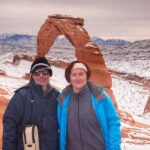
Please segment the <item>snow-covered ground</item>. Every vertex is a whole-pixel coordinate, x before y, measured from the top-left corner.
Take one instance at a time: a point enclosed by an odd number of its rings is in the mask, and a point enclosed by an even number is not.
[[[119,107],[120,108],[132,114],[134,118],[145,123],[150,125],[150,116],[144,116],[143,113],[144,108],[146,103],[147,97],[149,93],[145,90],[139,85],[132,82],[130,82],[121,78],[117,76],[112,76],[113,82],[113,86],[112,88],[118,103]],[[26,60],[21,60],[19,65],[13,65],[7,62],[12,62],[13,54],[9,53],[4,56],[0,56],[0,63],[1,61],[0,70],[6,71],[8,76],[0,76],[0,87],[3,87],[8,90],[10,94],[10,95],[9,99],[13,94],[14,90],[20,87],[28,82],[28,80],[22,79],[23,76],[30,71],[31,62],[30,62]],[[50,82],[61,89],[63,89],[67,84],[67,83],[64,77],[64,69],[58,68],[53,66],[52,65],[53,75]],[[148,150],[150,149],[150,145],[138,145],[130,144],[126,143],[126,142],[125,138],[122,142],[122,150]],[[126,125],[122,123],[122,126],[126,127]]]
[[[143,87],[134,83],[135,82],[128,81],[117,76],[112,76],[112,80],[113,84],[112,88],[115,96],[118,102],[119,107],[123,110],[129,112],[133,115],[140,117],[144,116],[143,111],[144,113],[144,106],[145,106],[148,99],[149,93],[149,91],[145,89],[143,89]],[[149,120],[150,121],[150,115],[148,118],[148,115],[145,115],[145,119]],[[150,124],[150,122],[148,123]]]
[[[106,63],[108,67],[109,65],[109,69],[125,73],[129,73],[143,77],[147,77],[145,78],[150,79],[150,60],[145,61],[143,60],[134,60],[126,61],[128,60],[124,61],[117,61],[119,60],[111,61],[107,60]]]
[[[122,143],[121,149],[124,150],[149,150],[150,149],[150,145],[149,144],[145,145],[138,145],[125,143]]]
[[[28,82],[29,81],[21,78],[25,75],[25,74],[30,72],[30,70],[31,62],[26,60],[21,60],[19,64],[20,65],[12,65],[11,62],[12,62],[13,58],[13,54],[11,53],[10,53],[0,57],[1,62],[0,69],[1,70],[5,71],[7,74],[7,76],[0,76],[0,85],[1,87],[5,87],[10,93],[12,97],[12,95],[16,89],[20,87]],[[50,82],[54,85],[62,89],[68,84],[65,79],[64,76],[64,69],[55,67],[56,66],[52,66],[53,73],[53,77],[52,75]],[[8,63],[9,61],[10,63]]]

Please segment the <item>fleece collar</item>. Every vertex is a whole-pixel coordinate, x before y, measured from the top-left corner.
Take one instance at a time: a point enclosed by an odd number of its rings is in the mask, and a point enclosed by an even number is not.
[[[87,84],[89,88],[89,89],[92,93],[97,101],[99,101],[103,99],[104,98],[105,98],[104,92],[104,88],[103,87],[93,83],[89,81],[88,80]],[[70,85],[66,86],[66,87],[62,92],[58,98],[58,102],[61,103],[62,103],[62,102],[67,96],[69,94],[72,92],[71,85]]]

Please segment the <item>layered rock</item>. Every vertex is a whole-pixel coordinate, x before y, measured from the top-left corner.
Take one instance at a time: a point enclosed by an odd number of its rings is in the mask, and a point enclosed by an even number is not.
[[[0,70],[0,75],[6,75],[6,72],[2,70]]]
[[[96,43],[90,41],[90,38],[87,32],[84,28],[83,26],[85,21],[81,18],[75,18],[70,16],[56,15],[51,15],[53,16],[49,16],[45,22],[41,27],[38,33],[37,42],[37,55],[40,56],[45,56],[54,43],[55,39],[60,35],[64,35],[70,42],[75,48],[75,54],[78,60],[82,61],[87,63],[90,68],[92,73],[91,80],[96,83],[98,83],[105,87],[110,96],[111,96],[116,107],[117,109],[117,103],[114,96],[112,90],[111,92],[112,81],[111,76],[108,70],[103,57],[102,53],[101,53],[99,48]]]
[[[28,55],[22,54],[20,54],[16,55],[18,54],[14,55],[12,64],[17,65],[19,64],[21,60],[24,60],[33,61],[33,57]]]
[[[0,149],[2,149],[2,141],[1,143],[2,139],[2,135],[3,129],[2,122],[3,114],[8,104],[8,100],[5,96],[9,95],[7,94],[9,93],[5,90],[1,88],[0,89]]]
[[[146,105],[144,109],[144,113],[150,113],[150,96],[147,101]]]

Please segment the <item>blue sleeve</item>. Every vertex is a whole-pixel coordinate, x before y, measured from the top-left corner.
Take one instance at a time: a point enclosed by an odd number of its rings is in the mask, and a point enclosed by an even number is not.
[[[108,94],[104,91],[104,93],[106,97],[105,106],[105,110],[106,116],[108,127],[108,149],[111,150],[120,150],[121,148],[120,149],[121,145],[121,131],[120,127],[121,125],[120,118],[113,103],[113,102]]]

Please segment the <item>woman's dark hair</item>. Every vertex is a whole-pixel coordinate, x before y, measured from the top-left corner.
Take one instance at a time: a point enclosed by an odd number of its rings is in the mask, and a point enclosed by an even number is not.
[[[91,75],[91,72],[87,64],[83,62],[77,60],[72,62],[67,66],[67,68],[65,70],[65,77],[68,83],[70,83],[70,77],[71,71],[74,66],[74,64],[79,63],[81,63],[85,65],[87,69],[87,73],[86,71],[87,77],[87,79],[88,81]]]

